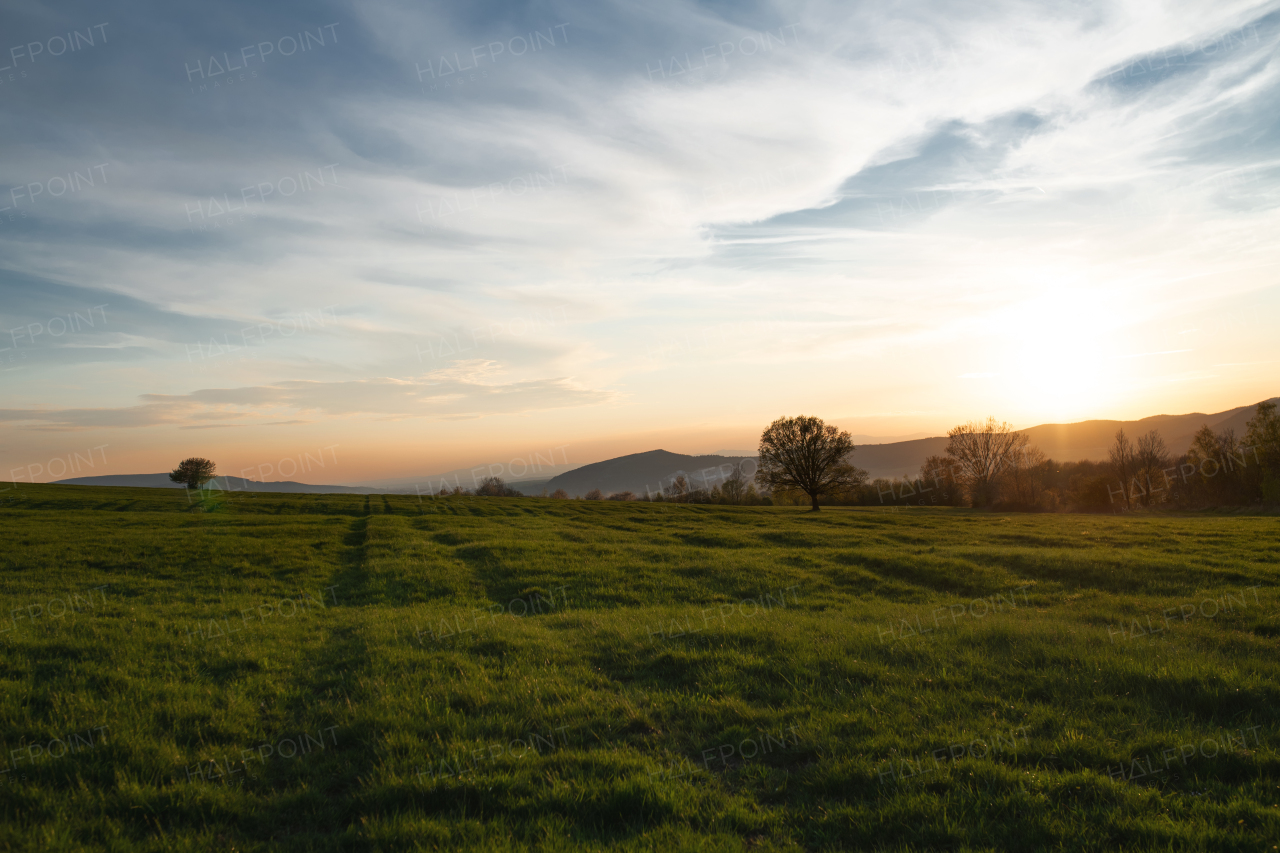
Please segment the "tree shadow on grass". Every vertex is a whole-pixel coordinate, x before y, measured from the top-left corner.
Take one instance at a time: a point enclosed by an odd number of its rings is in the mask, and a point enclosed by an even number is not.
[[[535,606],[538,612],[554,612],[558,606],[552,603],[559,601],[552,589],[566,576],[563,572],[557,577],[552,577],[542,570],[529,571],[525,566],[517,566],[505,548],[479,544],[471,544],[454,549],[454,556],[468,566],[474,579],[483,588],[486,598],[507,608],[517,601],[526,601],[524,607]],[[517,556],[523,556],[523,551],[516,551]],[[531,598],[541,595],[541,599]]]
[[[376,737],[371,717],[362,719],[358,709],[370,705],[367,677],[372,674],[371,654],[361,626],[373,614],[360,611],[359,605],[377,605],[377,592],[365,567],[371,502],[366,497],[364,515],[352,521],[343,539],[342,567],[328,580],[341,612],[327,621],[322,645],[307,654],[301,671],[294,674],[295,688],[287,713],[294,730],[279,735],[296,741],[305,733],[311,740],[323,731],[323,749],[312,746],[310,754],[263,763],[257,767],[260,795],[254,799],[252,810],[238,816],[233,829],[245,839],[270,842],[273,849],[322,850],[368,850],[373,846],[360,830],[363,781],[373,775],[377,766]]]
[[[280,693],[288,697],[275,712],[265,711],[250,733],[208,754],[194,767],[171,768],[173,783],[112,799],[104,808],[106,815],[136,841],[153,843],[163,836],[166,849],[202,849],[211,843],[220,849],[325,850],[369,850],[374,846],[361,830],[363,787],[378,767],[375,715],[363,711],[377,701],[369,694],[373,671],[372,658],[362,627],[370,616],[350,606],[364,591],[363,557],[367,517],[355,520],[343,543],[348,546],[344,567],[330,579],[337,587],[337,604],[325,602],[329,609],[291,638],[306,649],[286,668],[270,667],[291,685]],[[245,675],[260,674],[267,666],[240,660],[205,673],[228,691]],[[114,757],[113,774],[126,758]],[[103,779],[103,788],[112,787],[113,780]]]
[[[369,517],[367,514],[352,521],[342,541],[347,551],[341,556],[341,567],[330,578],[329,585],[336,587],[334,598],[343,604],[369,604],[374,593],[370,575],[365,567],[367,547]]]
[[[359,713],[374,700],[368,693],[373,660],[361,627],[375,615],[358,607],[384,603],[366,567],[370,501],[366,496],[363,516],[352,521],[343,541],[342,567],[329,578],[340,612],[328,622],[321,646],[307,655],[301,672],[296,673],[288,715],[297,731],[283,733],[285,738],[324,731],[324,747],[304,756],[265,763],[258,770],[266,786],[250,813],[239,815],[234,829],[246,839],[269,841],[274,849],[323,850],[368,850],[374,845],[361,831],[365,781],[375,774],[378,761],[373,718]]]
[[[284,731],[265,733],[261,741],[279,749],[277,755],[254,765],[253,798],[248,809],[236,817],[233,830],[246,840],[269,841],[274,849],[316,850],[321,849],[350,850],[371,849],[371,843],[360,835],[364,781],[374,774],[378,761],[374,723],[357,712],[372,701],[366,686],[373,667],[368,645],[357,626],[330,627],[322,645],[308,654],[304,670],[295,674],[295,698],[288,709],[289,725]],[[304,755],[291,745],[305,743],[309,749]],[[299,752],[290,758],[287,751]]]

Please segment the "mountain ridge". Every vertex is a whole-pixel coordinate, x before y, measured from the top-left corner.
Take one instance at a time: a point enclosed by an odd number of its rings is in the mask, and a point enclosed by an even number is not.
[[[710,454],[693,456],[657,449],[622,456],[586,465],[553,477],[546,485],[549,492],[561,487],[571,496],[582,495],[594,489],[599,489],[606,494],[627,491],[642,495],[659,492],[677,476],[683,473],[692,487],[709,487],[731,476],[734,467],[747,460],[754,462],[754,457],[733,457]],[[746,473],[748,477],[754,474],[753,466]]]

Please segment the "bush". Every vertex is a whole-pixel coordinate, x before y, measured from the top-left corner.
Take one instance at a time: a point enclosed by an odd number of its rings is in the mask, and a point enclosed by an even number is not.
[[[497,497],[521,497],[524,495],[517,490],[507,487],[504,481],[499,477],[486,477],[475,490],[476,496]]]

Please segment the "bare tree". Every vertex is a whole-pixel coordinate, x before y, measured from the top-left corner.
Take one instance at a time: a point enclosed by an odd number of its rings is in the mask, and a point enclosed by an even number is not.
[[[956,459],[974,506],[990,507],[996,498],[996,478],[1008,464],[1013,455],[1025,447],[1028,439],[1025,435],[1014,431],[1008,422],[998,422],[990,416],[985,423],[971,422],[957,426],[948,431],[949,442],[946,454]]]
[[[606,499],[610,501],[629,501],[636,500],[635,494],[629,490],[626,490],[610,494]]]
[[[819,511],[819,497],[856,488],[866,480],[868,474],[847,461],[855,448],[850,434],[824,422],[818,417],[800,416],[793,418],[781,418],[773,422],[762,434],[759,446],[759,468],[755,476],[756,482],[770,489],[797,489],[808,495],[811,501],[811,511]]]
[[[735,464],[733,472],[720,487],[720,493],[724,502],[730,504],[742,504],[748,488],[748,482],[740,467]]]
[[[1037,447],[1026,446],[1027,437],[1023,434],[1023,445],[1010,456],[1001,478],[1003,485],[1007,486],[1014,502],[1022,508],[1029,509],[1035,508],[1038,504],[1043,485],[1047,455]]]
[[[596,488],[590,491],[585,495],[585,499],[590,500],[602,500],[604,497],[600,489]]]
[[[213,461],[199,457],[192,457],[184,460],[169,475],[169,479],[173,482],[185,485],[189,489],[198,489],[215,476],[216,466]]]
[[[1112,472],[1118,477],[1121,482],[1127,509],[1131,508],[1131,498],[1129,486],[1130,478],[1134,475],[1136,460],[1136,451],[1121,427],[1117,432],[1112,446],[1109,451],[1109,462]]]
[[[569,497],[568,493],[562,488],[558,488],[553,492],[551,493],[550,497],[554,499],[568,499]]]
[[[1162,490],[1165,486],[1156,486],[1157,480],[1173,463],[1165,442],[1157,430],[1152,430],[1138,438],[1134,461],[1135,479],[1141,489],[1142,504],[1150,506],[1155,492]]]

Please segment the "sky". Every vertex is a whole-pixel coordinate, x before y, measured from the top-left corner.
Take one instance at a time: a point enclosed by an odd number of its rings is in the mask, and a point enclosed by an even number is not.
[[[221,474],[353,484],[486,464],[579,464],[657,448],[693,454],[754,447],[762,428],[781,415],[813,414],[861,436],[941,435],[954,424],[991,415],[1018,425],[1233,409],[1277,394],[1280,248],[1280,3],[1215,2],[553,2],[169,3],[2,1],[0,24],[0,478],[22,482],[169,470],[187,455],[214,458]]]

